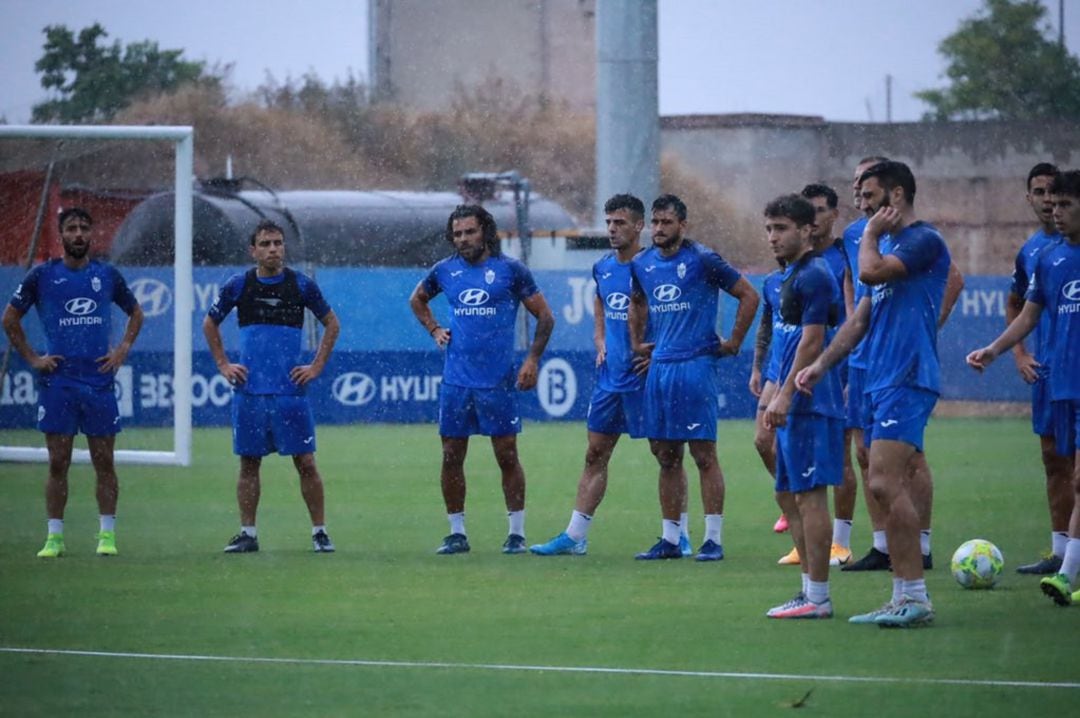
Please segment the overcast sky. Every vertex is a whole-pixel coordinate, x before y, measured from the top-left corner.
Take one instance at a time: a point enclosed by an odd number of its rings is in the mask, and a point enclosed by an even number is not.
[[[885,75],[893,75],[893,121],[918,120],[926,107],[910,96],[917,90],[941,85],[944,65],[936,50],[939,42],[982,5],[981,0],[906,0],[886,5],[864,0],[659,0],[660,114],[755,112],[820,115],[831,120],[885,120]],[[128,43],[152,38],[164,49],[183,48],[186,58],[233,64],[232,81],[240,91],[254,89],[271,73],[279,80],[312,70],[324,79],[344,78],[350,70],[365,79],[367,71],[367,0],[191,0],[164,2],[141,0],[0,0],[0,114],[12,123],[28,121],[32,106],[46,97],[32,65],[41,56],[46,24],[64,24],[75,30],[100,21],[112,38]],[[1066,43],[1074,55],[1080,42],[1080,2],[1066,0]],[[1050,22],[1056,34],[1058,0],[1048,0]]]

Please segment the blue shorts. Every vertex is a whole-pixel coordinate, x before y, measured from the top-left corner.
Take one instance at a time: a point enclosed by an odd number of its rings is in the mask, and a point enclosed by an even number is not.
[[[869,420],[864,429],[864,443],[868,448],[874,440],[887,440],[900,441],[913,445],[918,451],[923,452],[924,431],[938,398],[936,393],[925,389],[906,387],[889,387],[866,395],[869,406]]]
[[[786,425],[777,428],[776,480],[775,491],[798,493],[812,490],[818,487],[841,485],[843,478],[843,420],[814,414],[788,414]]]
[[[316,448],[314,419],[306,395],[259,395],[234,392],[232,404],[233,449],[236,456],[261,457],[276,452],[281,455],[295,456],[315,452]]]
[[[1050,393],[1050,381],[1046,378],[1039,378],[1031,385],[1032,395],[1032,427],[1035,434],[1041,437],[1051,437],[1055,435],[1054,418]]]
[[[845,430],[856,429],[862,430],[869,422],[868,413],[869,409],[867,397],[865,391],[866,369],[854,367],[849,364],[847,368],[846,411]]]
[[[1055,449],[1058,456],[1073,457],[1080,446],[1080,400],[1061,400],[1052,402],[1053,425],[1053,432],[1055,439]]]
[[[80,432],[88,436],[114,436],[121,431],[118,407],[113,387],[96,387],[85,385],[46,385],[39,383],[38,429],[44,433],[73,436]]]
[[[587,424],[588,431],[602,434],[613,435],[627,434],[632,438],[641,438],[645,436],[644,425],[644,391],[612,392],[595,387],[588,407]]]
[[[442,437],[465,438],[475,434],[490,436],[506,436],[521,433],[521,422],[518,407],[517,393],[512,383],[508,382],[503,385],[493,388],[473,388],[441,384],[439,390],[439,432]]]
[[[685,361],[652,363],[649,368],[645,390],[645,434],[649,439],[676,441],[702,440],[715,442],[718,413],[718,389],[715,370],[716,360],[713,356],[700,356]]]

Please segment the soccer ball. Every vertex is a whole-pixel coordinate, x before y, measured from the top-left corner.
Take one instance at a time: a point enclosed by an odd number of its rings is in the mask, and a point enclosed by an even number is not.
[[[992,543],[983,539],[972,539],[962,544],[952,556],[951,569],[953,576],[962,587],[972,589],[987,589],[993,587],[1002,573],[1004,566],[1004,559],[999,549]]]

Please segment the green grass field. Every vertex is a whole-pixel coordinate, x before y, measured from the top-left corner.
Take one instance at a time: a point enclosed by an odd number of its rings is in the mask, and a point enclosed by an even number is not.
[[[809,692],[802,714],[875,716],[1067,714],[1080,700],[1076,655],[1080,608],[1057,608],[1013,568],[1048,548],[1048,526],[1037,444],[1023,420],[939,420],[929,430],[928,456],[935,473],[934,568],[927,577],[939,620],[930,630],[894,631],[846,624],[847,616],[879,606],[889,595],[889,574],[833,573],[831,586],[837,619],[814,622],[769,621],[762,613],[798,590],[797,569],[775,565],[790,543],[770,530],[777,513],[770,484],[754,453],[749,422],[723,422],[719,450],[728,486],[723,563],[635,562],[631,556],[654,542],[659,529],[655,464],[643,442],[626,442],[616,450],[607,499],[596,516],[587,557],[502,556],[507,522],[488,443],[475,439],[468,465],[470,555],[442,557],[432,553],[447,530],[437,479],[440,446],[432,426],[321,427],[318,458],[327,488],[328,523],[337,554],[311,554],[307,519],[290,461],[271,457],[264,465],[259,554],[225,556],[220,550],[238,526],[233,489],[236,466],[226,429],[197,431],[192,468],[121,467],[119,558],[93,556],[97,518],[89,466],[73,467],[66,526],[68,555],[52,562],[35,558],[45,533],[41,465],[0,464],[0,648],[51,649],[124,655],[0,651],[0,715],[257,715],[531,716],[782,715]],[[532,424],[519,440],[528,479],[528,539],[541,542],[566,527],[585,445],[581,424]],[[954,547],[973,536],[993,540],[1006,555],[1006,575],[993,591],[962,591],[949,575],[948,560]],[[859,556],[871,541],[861,497],[852,546]],[[704,530],[696,490],[690,498],[695,544]],[[127,441],[161,441],[131,431]]]

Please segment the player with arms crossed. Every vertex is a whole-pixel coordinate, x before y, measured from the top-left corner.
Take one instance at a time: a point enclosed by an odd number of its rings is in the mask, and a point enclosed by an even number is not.
[[[446,237],[456,252],[436,264],[414,290],[409,301],[413,313],[438,346],[446,350],[444,374],[440,390],[439,428],[442,444],[441,487],[451,530],[436,553],[456,554],[470,551],[465,526],[466,479],[463,467],[471,434],[489,435],[501,473],[503,493],[509,519],[509,534],[502,547],[504,554],[525,553],[525,473],[519,461],[516,438],[521,429],[516,390],[529,390],[536,386],[539,362],[554,327],[554,316],[526,266],[501,254],[495,219],[479,205],[459,205],[447,220]],[[518,372],[514,371],[514,328],[520,303],[537,319],[534,339]],[[442,327],[431,312],[430,300],[444,292],[451,311],[450,328]]]
[[[1069,536],[1059,573],[1040,580],[1040,589],[1060,606],[1080,600],[1080,590],[1072,594],[1080,567],[1080,169],[1057,174],[1050,187],[1054,224],[1063,237],[1063,241],[1041,253],[1027,291],[1025,303],[1020,313],[1004,332],[988,346],[971,352],[965,361],[979,372],[1036,328],[1044,311],[1049,315],[1053,344],[1048,358],[1055,441],[1058,455],[1071,458],[1071,476],[1074,502],[1069,521]]]
[[[820,356],[839,317],[843,301],[841,290],[831,266],[814,249],[815,208],[806,198],[790,194],[770,202],[764,209],[766,233],[774,255],[786,265],[782,278],[779,312],[781,324],[774,336],[779,357],[777,389],[765,412],[765,424],[776,431],[776,500],[788,519],[802,569],[802,587],[792,600],[769,610],[766,615],[772,618],[830,618],[833,614],[828,581],[832,532],[828,504],[828,486],[838,487],[843,481],[843,400],[839,367],[832,367],[809,395],[796,394],[795,375]]]
[[[920,545],[920,514],[916,508],[910,478],[917,455],[922,452],[924,431],[940,391],[940,367],[935,343],[952,260],[939,231],[914,216],[915,179],[906,164],[888,161],[872,165],[860,178],[862,201],[870,216],[859,245],[859,279],[871,289],[871,296],[864,296],[821,357],[797,374],[796,386],[807,392],[866,335],[867,369],[865,393],[869,406],[869,422],[864,428],[869,445],[869,490],[885,511],[885,529],[893,567],[893,597],[880,609],[851,617],[851,623],[871,623],[887,627],[929,626],[935,615],[926,589]]]
[[[224,549],[226,553],[258,552],[256,514],[261,492],[260,470],[263,457],[273,452],[290,456],[299,476],[301,492],[311,518],[313,551],[322,554],[336,550],[326,531],[324,509],[324,486],[315,461],[316,442],[314,421],[305,388],[323,372],[340,332],[339,320],[312,279],[285,266],[285,241],[283,228],[266,219],[258,224],[250,238],[250,250],[257,267],[228,279],[203,321],[203,332],[219,372],[235,387],[232,402],[233,452],[241,458],[236,494],[239,507],[241,528]],[[304,313],[306,307],[326,328],[311,364],[300,364]],[[233,363],[227,358],[219,325],[235,307],[237,311],[241,343],[239,363]]]
[[[751,284],[715,252],[686,238],[687,207],[677,196],[666,194],[654,200],[652,207],[652,247],[636,256],[631,263],[632,283],[629,326],[632,347],[641,362],[649,363],[645,391],[645,432],[659,465],[659,489],[662,517],[662,536],[653,547],[635,557],[640,560],[679,559],[680,516],[686,493],[682,488],[684,444],[689,444],[689,451],[699,471],[702,501],[705,515],[705,538],[695,558],[700,561],[715,561],[724,558],[722,538],[725,481],[716,454],[718,399],[715,362],[721,357],[737,354],[756,313],[759,297]],[[739,300],[731,336],[725,340],[716,335],[719,289]],[[653,341],[645,342],[647,328]]]
[[[63,256],[34,267],[18,287],[3,314],[2,323],[11,345],[38,375],[38,429],[44,433],[49,460],[45,494],[48,529],[46,543],[37,556],[51,559],[64,554],[63,519],[68,496],[68,477],[75,433],[84,432],[96,478],[96,497],[100,515],[97,554],[104,556],[117,555],[115,522],[119,488],[114,463],[115,436],[121,430],[113,376],[125,360],[141,328],[144,314],[119,271],[109,264],[89,258],[93,220],[86,210],[75,207],[62,210],[58,217]],[[39,355],[30,345],[21,324],[22,317],[35,305],[45,333],[47,353]],[[122,339],[116,347],[110,349],[111,305],[115,303],[129,316]]]

